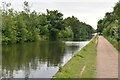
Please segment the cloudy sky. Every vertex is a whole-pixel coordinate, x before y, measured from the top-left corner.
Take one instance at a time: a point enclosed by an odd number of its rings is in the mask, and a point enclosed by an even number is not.
[[[103,18],[106,12],[110,12],[113,11],[113,7],[114,7],[116,2],[118,2],[118,0],[26,0],[27,1],[28,1],[31,7],[31,11],[36,10],[34,11],[46,13],[46,9],[54,10],[58,10],[64,14],[64,18],[70,16],[74,15],[76,17],[81,21],[91,25],[92,26],[96,29],[97,27],[97,21],[102,18]],[[17,11],[23,10],[23,3],[25,0],[3,0],[0,2],[10,2],[12,4],[12,8],[14,8],[14,10],[19,10]]]

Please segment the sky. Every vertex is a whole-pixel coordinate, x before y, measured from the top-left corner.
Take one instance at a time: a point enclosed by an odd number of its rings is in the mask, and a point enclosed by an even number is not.
[[[115,5],[119,0],[26,0],[27,1],[29,2],[31,11],[35,10],[35,11],[43,13],[46,13],[46,9],[53,10],[57,10],[62,13],[64,14],[64,18],[71,16],[75,16],[76,17],[81,21],[86,23],[90,25],[95,29],[97,28],[97,24],[98,20],[102,19],[105,15],[106,12],[112,12],[113,10],[113,8]],[[2,3],[3,1],[9,3],[9,2],[11,3],[11,7],[15,10],[19,11],[23,10],[23,3],[25,0],[1,0],[0,2]]]

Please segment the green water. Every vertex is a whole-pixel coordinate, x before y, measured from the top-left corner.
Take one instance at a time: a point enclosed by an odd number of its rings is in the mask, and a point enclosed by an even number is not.
[[[74,43],[68,42],[54,42],[43,41],[39,42],[27,43],[21,44],[7,45],[3,45],[2,48],[2,77],[7,78],[51,78],[58,70],[59,66],[63,66],[75,53],[77,51],[83,46],[87,43],[86,42],[78,43],[80,42]]]

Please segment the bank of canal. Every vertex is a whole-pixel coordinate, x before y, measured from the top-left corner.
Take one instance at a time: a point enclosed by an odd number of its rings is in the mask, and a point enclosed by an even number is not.
[[[92,39],[94,40],[91,40],[91,42],[81,49],[69,62],[62,67],[60,67],[58,73],[52,78],[95,78],[96,76],[96,62],[97,48],[97,36]]]

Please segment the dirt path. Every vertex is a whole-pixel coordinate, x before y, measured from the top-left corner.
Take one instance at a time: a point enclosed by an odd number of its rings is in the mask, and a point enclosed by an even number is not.
[[[101,36],[100,35],[98,41],[97,56],[97,78],[118,78],[118,52],[105,38]]]

